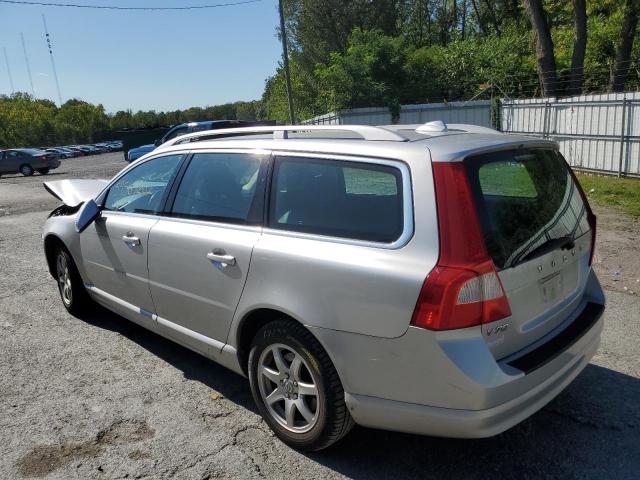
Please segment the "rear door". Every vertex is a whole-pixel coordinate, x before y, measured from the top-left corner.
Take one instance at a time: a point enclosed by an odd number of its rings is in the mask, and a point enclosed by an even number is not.
[[[158,318],[158,327],[165,334],[198,350],[206,350],[212,347],[222,347],[246,280],[254,247],[260,235],[266,171],[269,156],[264,153],[218,151],[194,154],[172,196],[170,210],[151,229],[149,240],[149,271],[150,287]]]
[[[495,264],[512,310],[508,328],[502,331],[492,324],[483,327],[488,342],[498,359],[520,350],[545,335],[566,320],[580,305],[588,276],[592,233],[585,204],[566,163],[559,153],[550,149],[520,149],[485,154],[465,159],[465,166],[475,199],[487,249]]]

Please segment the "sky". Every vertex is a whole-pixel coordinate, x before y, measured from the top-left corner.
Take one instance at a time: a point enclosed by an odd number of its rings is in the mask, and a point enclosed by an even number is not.
[[[47,98],[59,103],[44,33],[42,14],[46,16],[63,102],[72,97],[104,105],[107,113],[127,109],[164,111],[261,98],[266,77],[273,74],[281,58],[281,46],[276,34],[278,19],[277,0],[262,0],[256,3],[207,9],[180,11],[126,11],[20,5],[0,3],[0,94],[11,94],[11,89],[2,47],[6,48],[15,90],[31,92],[20,36],[23,31],[37,99]],[[57,3],[130,6],[165,6],[206,5],[239,1],[233,0],[64,0]],[[53,3],[57,0],[40,0]]]

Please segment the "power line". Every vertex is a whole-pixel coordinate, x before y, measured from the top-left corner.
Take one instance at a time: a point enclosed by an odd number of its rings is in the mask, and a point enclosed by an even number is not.
[[[35,1],[19,0],[0,0],[0,3],[23,5],[59,7],[78,8],[92,9],[113,10],[144,11],[170,11],[193,10],[209,9],[221,7],[233,6],[260,2],[263,0],[244,0],[236,2],[202,5],[195,5],[176,7],[130,7],[110,5],[92,5],[84,4],[62,3],[51,3]]]

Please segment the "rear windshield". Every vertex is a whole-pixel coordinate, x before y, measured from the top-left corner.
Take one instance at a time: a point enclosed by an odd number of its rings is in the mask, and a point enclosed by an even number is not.
[[[537,248],[550,241],[564,237],[576,238],[590,230],[585,205],[562,156],[554,150],[532,149],[521,149],[480,155],[465,159],[465,167],[478,211],[487,249],[498,269],[508,268],[521,261]]]

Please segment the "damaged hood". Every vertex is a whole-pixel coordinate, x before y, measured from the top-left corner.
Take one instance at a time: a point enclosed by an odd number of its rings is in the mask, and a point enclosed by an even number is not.
[[[104,188],[108,184],[108,180],[67,179],[55,181],[44,182],[44,187],[47,191],[70,207],[75,207],[88,200],[96,197]]]

